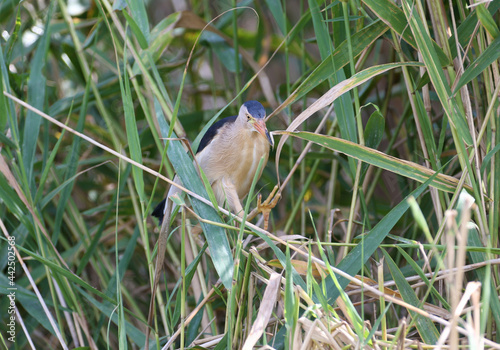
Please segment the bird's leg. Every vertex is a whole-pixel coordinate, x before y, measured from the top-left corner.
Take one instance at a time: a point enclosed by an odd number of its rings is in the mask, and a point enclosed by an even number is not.
[[[213,183],[212,187],[218,203],[221,206],[223,206],[224,202],[228,205],[227,206],[232,213],[237,215],[242,218],[243,216],[243,209],[235,186],[233,182],[225,177]]]
[[[281,197],[281,193],[276,191],[278,191],[278,185],[276,185],[266,200],[262,203],[262,196],[260,193],[257,198],[257,207],[248,214],[247,221],[253,219],[257,214],[262,213],[264,218],[264,230],[267,230],[269,221],[270,211],[274,208]]]

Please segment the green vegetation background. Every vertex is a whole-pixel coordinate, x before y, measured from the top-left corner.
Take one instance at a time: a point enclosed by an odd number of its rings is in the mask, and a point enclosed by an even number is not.
[[[425,344],[481,344],[495,348],[500,328],[499,276],[500,150],[499,108],[500,0],[475,4],[462,1],[357,0],[345,1],[145,1],[0,1],[0,259],[0,342],[3,348],[142,348],[145,341],[159,226],[149,215],[169,187],[160,174],[170,179],[177,172],[195,193],[208,195],[178,137],[197,143],[206,127],[219,118],[234,114],[246,99],[261,100],[270,116],[267,127],[275,132],[276,145],[262,176],[242,206],[253,209],[257,192],[266,198],[279,180],[281,199],[272,211],[268,233],[254,225],[241,225],[200,199],[192,199],[193,211],[181,210],[169,236],[151,332],[150,348],[161,348],[170,338],[177,347],[192,347],[198,334],[214,336],[218,348],[241,348],[251,337],[251,326],[263,321],[253,344],[290,348],[306,344],[306,320],[318,320],[330,331],[343,319],[355,340],[338,339],[340,346],[388,346],[411,340]],[[340,271],[370,278],[382,292],[368,295],[369,286],[352,289]],[[15,285],[16,343],[9,341],[9,287]],[[272,284],[279,303],[264,300]],[[202,219],[203,234],[195,234],[190,228]],[[282,285],[274,283],[273,271],[283,274]],[[274,312],[267,316],[259,314],[261,303]],[[252,244],[243,243],[250,234],[258,238]],[[399,294],[382,289],[384,283]]]

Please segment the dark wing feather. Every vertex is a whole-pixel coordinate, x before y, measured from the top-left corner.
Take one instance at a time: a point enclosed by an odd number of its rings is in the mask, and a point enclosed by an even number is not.
[[[220,128],[227,124],[233,123],[237,120],[237,116],[231,116],[220,120],[216,122],[207,130],[205,134],[202,138],[200,142],[196,153],[198,153],[202,151],[214,138],[217,134]]]
[[[161,225],[163,220],[165,207],[166,202],[166,198],[165,198],[156,206],[151,215],[159,219],[159,224]]]

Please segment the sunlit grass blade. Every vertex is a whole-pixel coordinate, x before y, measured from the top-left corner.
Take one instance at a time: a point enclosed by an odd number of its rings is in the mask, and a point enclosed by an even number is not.
[[[14,143],[18,143],[20,138],[19,133],[17,119],[15,116],[15,110],[14,106],[13,101],[9,100],[3,93],[3,91],[10,92],[12,90],[10,86],[9,79],[9,75],[4,57],[3,49],[0,44],[0,86],[2,94],[0,98],[0,112],[3,116],[0,116],[0,126],[3,130],[8,121],[12,134],[12,138]]]
[[[415,38],[408,29],[408,23],[403,11],[393,2],[386,0],[366,0],[365,3],[381,19],[409,44],[416,49],[417,46]],[[433,41],[433,46],[439,58],[439,63],[443,66],[449,65],[449,60],[441,48]]]
[[[379,221],[368,234],[362,237],[362,241],[355,247],[348,254],[337,266],[337,268],[353,276],[357,274],[365,263],[372,255],[397,223],[410,207],[406,199],[411,196],[417,198],[425,191],[436,175],[435,173],[431,178],[412,192]],[[329,279],[326,283],[326,288],[329,300],[333,301],[337,299],[340,294],[333,284]],[[339,284],[343,289],[348,285],[349,281],[344,278],[339,278]]]
[[[132,16],[128,14],[129,13],[125,10],[121,13],[123,13],[126,19],[128,24],[132,30],[139,44],[142,49],[146,49],[148,46],[148,41],[136,22]],[[149,33],[149,29],[147,29],[147,33]]]
[[[294,347],[293,342],[293,336],[297,318],[295,312],[298,301],[294,292],[293,272],[292,267],[290,255],[290,250],[288,245],[286,248],[286,265],[285,269],[286,273],[285,292],[284,301],[284,314],[286,333],[286,337],[285,341],[286,347],[290,349]]]
[[[130,86],[126,68],[123,72],[123,80],[120,74],[120,86],[124,107],[124,113],[126,129],[126,132],[131,159],[142,165],[142,153],[135,113]],[[144,182],[142,170],[136,167],[132,167],[132,172],[136,189],[141,201],[145,201]],[[125,63],[127,55],[125,53],[124,59]]]
[[[477,16],[481,24],[489,34],[492,38],[497,39],[500,35],[500,31],[498,25],[496,24],[494,19],[492,15],[487,9],[486,4],[482,3],[481,3],[476,6],[476,10]]]
[[[349,156],[364,162],[412,179],[416,180],[420,182],[424,182],[436,175],[434,180],[431,185],[441,190],[449,192],[454,192],[458,185],[458,180],[452,177],[438,173],[421,165],[409,161],[396,158],[374,149],[359,145],[346,140],[330,136],[321,135],[307,132],[277,132],[277,134],[283,134],[292,136],[314,142],[322,146],[338,152],[343,153]]]
[[[150,38],[149,20],[147,14],[146,10],[145,3],[141,1],[138,2],[134,1],[126,1],[130,9],[131,15],[134,19],[138,27],[142,33],[143,37],[147,44],[149,44]]]
[[[318,3],[314,0],[310,0],[309,4],[320,55],[322,60],[321,64],[326,63],[332,73],[321,78],[328,77],[329,86],[332,87],[337,83],[346,80],[346,74],[343,68],[343,64],[337,66],[338,61],[336,53],[345,53],[345,64],[349,62],[350,58],[348,53],[355,47],[359,50],[361,47],[356,45],[362,40],[367,40],[370,35],[373,40],[377,34],[377,28],[371,28],[374,30],[368,35],[355,38],[356,42],[353,44],[351,40],[347,40],[339,33],[335,33],[334,37],[337,41],[344,40],[332,54],[333,47],[328,25],[324,19],[324,13],[320,11]],[[340,133],[344,139],[354,142],[358,142],[358,134],[356,127],[355,111],[351,99],[351,94],[347,93],[342,95],[334,101],[334,107],[339,125]],[[354,177],[356,167],[353,161],[349,160],[352,176]],[[308,76],[307,80],[317,77],[318,68],[312,74]],[[339,10],[336,5],[331,16],[335,16]],[[303,85],[302,85],[290,95],[293,96]],[[339,50],[343,45],[348,49]],[[381,29],[378,33],[382,33],[385,30]],[[356,56],[360,51],[352,54]]]
[[[466,47],[472,39],[477,38],[474,36],[478,22],[478,17],[476,11],[471,11],[467,16],[465,20],[459,25],[457,29],[458,35],[458,40],[460,44],[464,47]],[[500,8],[500,2],[496,1],[491,1],[488,5],[487,11],[492,15],[496,13]],[[457,38],[453,35],[449,40],[449,46],[455,58],[456,55],[456,42]]]
[[[495,320],[497,332],[500,332],[500,304],[499,293],[495,286],[494,282],[491,279],[495,273],[495,269],[491,266],[486,266],[486,267],[478,269],[475,272],[478,278],[483,284],[483,290],[482,303],[490,306],[484,310],[491,310],[492,315]],[[467,234],[468,241],[466,245],[476,247],[484,247],[479,236],[477,228],[472,222],[468,224],[468,236]],[[473,263],[479,263],[487,260],[487,254],[482,252],[469,252],[468,254]],[[484,321],[481,326],[485,327]],[[488,283],[487,284],[488,280],[492,282]],[[488,251],[487,247],[485,251]]]
[[[410,62],[405,63],[387,64],[368,68],[357,73],[350,78],[339,83],[330,89],[305,110],[297,116],[287,128],[287,131],[294,131],[305,121],[318,111],[334,102],[338,98],[345,93],[374,77],[387,71],[403,65],[414,66],[420,66],[420,63]],[[276,149],[276,162],[277,174],[278,172],[278,164],[283,146],[288,138],[288,135],[284,135],[279,142]],[[287,105],[287,100],[276,110],[278,110]]]
[[[399,291],[402,296],[404,301],[419,309],[420,303],[414,291],[401,273],[398,267],[389,254],[384,250],[382,250],[387,264],[397,286]],[[418,331],[424,342],[431,345],[436,344],[439,336],[439,332],[431,320],[427,318],[417,314],[412,309],[408,309],[409,314],[415,319],[415,324]]]
[[[327,280],[326,284],[333,284],[339,294],[340,299],[341,300],[337,299],[337,303],[343,302],[343,310],[347,313],[346,316],[349,320],[351,324],[354,328],[359,338],[371,342],[367,337],[369,332],[365,327],[362,319],[348,295],[346,293],[343,287],[339,284],[339,280],[335,274],[332,270],[320,241],[318,239],[319,250],[321,257],[324,262],[330,278],[325,279]]]
[[[449,310],[450,308],[449,302],[440,293],[435,287],[432,283],[434,281],[429,281],[424,272],[421,268],[402,247],[396,247],[402,255],[402,256],[408,264],[408,265],[412,267],[415,272],[419,275],[421,279],[426,285],[430,290],[432,296],[441,302],[444,309]],[[444,316],[450,317],[450,312]],[[432,312],[430,307],[427,311]]]
[[[270,10],[272,14],[274,19],[278,25],[282,34],[286,34],[286,23],[285,16],[282,5],[281,6],[281,1],[277,0],[266,0],[266,3]]]
[[[340,69],[349,63],[349,58],[347,50],[347,42],[344,41],[336,48],[332,54],[322,61],[286,99],[277,110],[273,111],[271,116],[277,114],[287,106],[303,97],[307,93],[327,79],[332,77]],[[366,47],[371,45],[374,41],[386,32],[389,28],[381,21],[376,21],[354,34],[351,39],[352,50],[355,57],[359,55]]]
[[[472,138],[467,125],[462,109],[458,106],[456,102],[452,97],[450,86],[448,84],[440,64],[437,53],[427,32],[422,21],[416,11],[412,10],[413,5],[406,0],[403,0],[403,7],[410,27],[416,40],[419,51],[421,54],[431,81],[434,86],[442,106],[453,126],[462,137],[466,144],[472,145]]]
[[[500,56],[500,34],[476,59],[476,60],[469,65],[457,83],[455,88],[451,94],[454,95],[466,84],[475,78],[492,64],[497,64],[495,63]]]
[[[151,65],[149,59],[147,59],[147,55],[149,54],[155,64],[176,37],[173,30],[177,21],[181,18],[182,14],[180,12],[176,12],[161,20],[151,31],[151,42],[149,46],[147,46],[141,54],[141,59],[143,62],[145,68],[149,69]],[[141,71],[138,64],[134,63],[132,71],[134,75],[140,74]]]

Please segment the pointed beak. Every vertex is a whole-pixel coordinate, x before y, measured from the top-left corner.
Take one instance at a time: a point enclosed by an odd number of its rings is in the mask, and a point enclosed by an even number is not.
[[[267,129],[264,119],[260,120],[255,120],[255,122],[253,125],[256,130],[264,137],[267,139],[271,146],[272,147],[274,147],[274,141],[272,137],[272,136]]]

